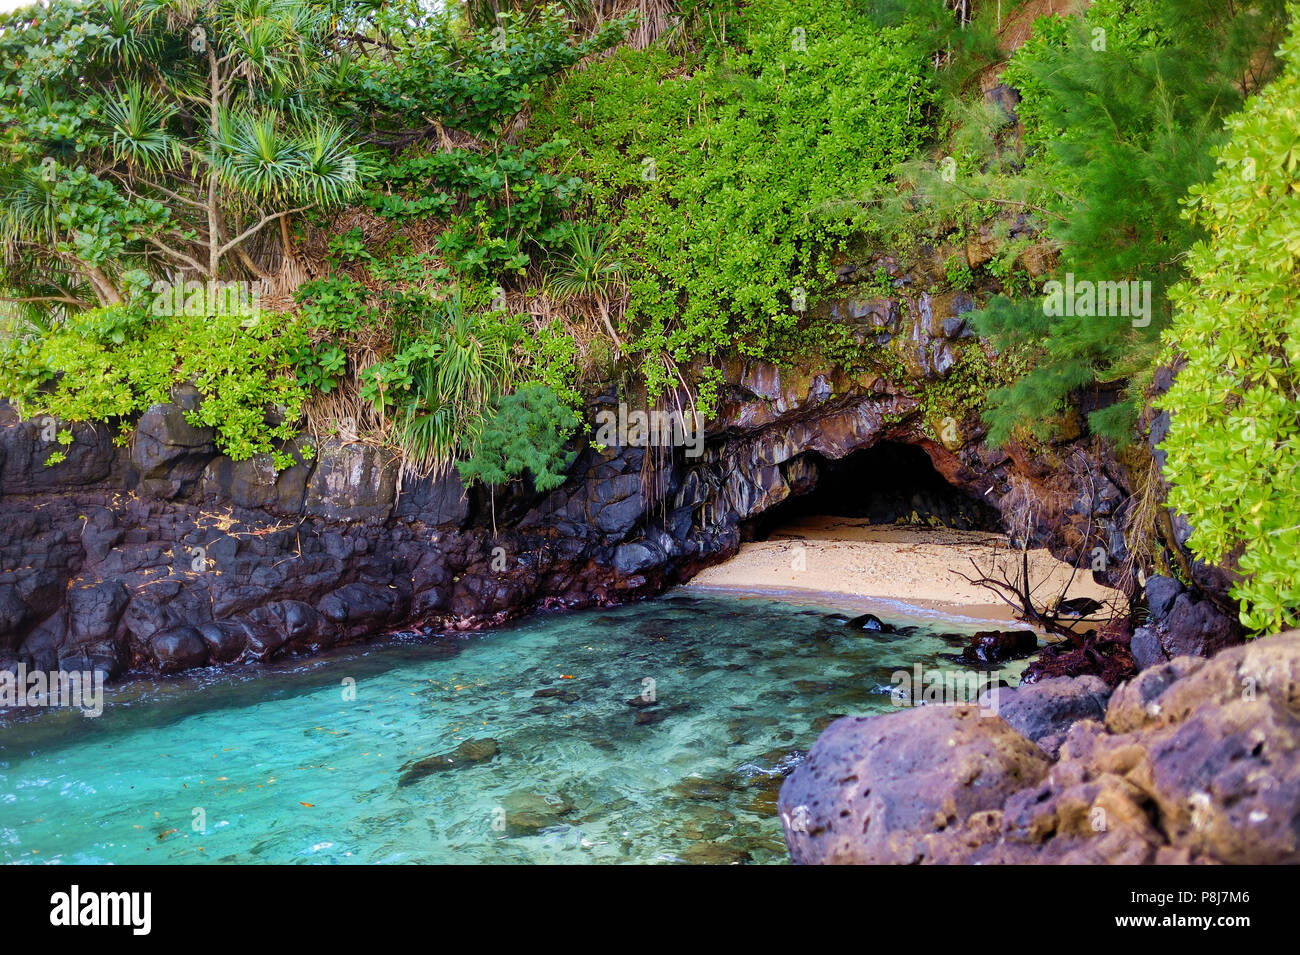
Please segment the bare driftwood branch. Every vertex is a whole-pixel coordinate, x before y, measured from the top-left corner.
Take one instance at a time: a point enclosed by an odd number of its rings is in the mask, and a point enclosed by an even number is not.
[[[990,591],[1011,608],[1017,619],[1060,636],[1072,635],[1078,623],[1087,618],[1065,613],[1064,604],[1078,573],[1078,559],[1070,562],[1070,572],[1062,587],[1051,590],[1052,596],[1044,602],[1037,597],[1047,581],[1034,582],[1030,571],[1029,550],[1035,519],[1036,504],[1027,496],[1021,508],[1010,517],[1009,544],[1019,543],[1020,552],[1017,571],[1012,575],[995,560],[993,569],[986,572],[972,557],[971,563],[975,573],[973,577],[957,572],[965,580]],[[1088,480],[1088,509],[1087,524],[1082,538],[1085,557],[1094,532],[1095,503],[1097,496],[1095,481],[1084,460],[1083,468]],[[1124,611],[1103,601],[1104,620],[1112,620]]]

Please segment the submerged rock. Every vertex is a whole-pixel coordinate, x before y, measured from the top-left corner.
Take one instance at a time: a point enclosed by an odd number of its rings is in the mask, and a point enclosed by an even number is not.
[[[834,722],[839,719],[843,718],[847,714],[837,713],[818,717],[813,722],[812,729],[819,733],[827,728]]]
[[[867,613],[847,621],[845,625],[848,629],[852,629],[875,632],[892,633],[893,629],[890,625],[886,624],[873,614]]]
[[[465,740],[452,752],[428,757],[403,764],[398,786],[408,786],[431,774],[444,771],[463,768],[489,761],[499,753],[497,741],[491,738]]]
[[[692,776],[675,783],[671,788],[674,793],[684,799],[710,801],[721,801],[726,799],[732,791],[732,787],[718,781]]]
[[[532,835],[544,829],[564,824],[562,817],[573,812],[575,806],[561,795],[541,795],[526,791],[515,791],[501,801],[506,834],[512,837]]]
[[[580,698],[578,693],[566,687],[550,687],[539,689],[532,694],[533,698],[553,698],[558,699],[566,703],[571,703],[575,702]]]
[[[1036,632],[1025,630],[993,631],[978,632],[972,635],[968,646],[963,650],[962,659],[969,663],[997,663],[1031,655],[1038,649],[1038,638]]]
[[[689,847],[681,853],[681,858],[687,863],[699,865],[729,865],[742,864],[752,860],[749,851],[739,847],[717,842],[701,842]]]

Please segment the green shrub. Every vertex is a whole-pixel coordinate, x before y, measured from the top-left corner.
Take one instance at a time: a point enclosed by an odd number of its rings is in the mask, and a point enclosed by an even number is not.
[[[799,323],[800,314],[792,304],[796,289],[812,290],[833,278],[830,257],[854,231],[854,206],[844,200],[881,183],[894,164],[915,152],[926,130],[925,117],[933,95],[925,62],[902,29],[880,29],[850,4],[773,0],[748,6],[726,24],[731,44],[685,61],[661,48],[618,51],[580,73],[570,75],[534,114],[529,135],[537,142],[562,133],[573,145],[562,166],[588,182],[588,219],[612,223],[627,270],[628,299],[622,336],[653,393],[678,384],[674,365],[723,353],[761,355]],[[701,398],[707,412],[709,390],[706,381]]]
[[[1047,146],[1034,168],[1055,186],[1045,203],[1043,225],[1060,252],[1051,280],[1064,281],[1071,275],[1082,282],[1141,282],[1145,314],[1091,314],[1094,309],[1048,310],[1042,296],[1018,297],[1027,290],[1017,282],[970,319],[979,332],[1000,346],[1036,349],[1036,358],[1023,379],[991,394],[987,418],[993,443],[1003,443],[1021,426],[1043,437],[1080,390],[1091,389],[1115,396],[1087,416],[1090,431],[1122,444],[1131,440],[1172,307],[1167,291],[1185,277],[1186,252],[1201,235],[1195,222],[1183,217],[1181,203],[1189,188],[1213,175],[1212,149],[1223,140],[1222,121],[1241,106],[1246,88],[1277,73],[1272,47],[1287,23],[1282,0],[1111,0],[1091,6],[1083,19],[1055,25],[1017,62],[1027,90],[1026,115],[1034,135]]]
[[[632,23],[632,15],[604,21],[592,35],[579,36],[559,4],[535,4],[522,11],[501,10],[486,28],[469,29],[457,4],[390,3],[375,13],[377,23],[389,31],[391,42],[362,56],[334,93],[341,116],[365,115],[369,124],[396,142],[409,141],[412,121],[473,135],[475,143],[456,147],[422,135],[383,163],[376,185],[361,202],[394,223],[434,219],[446,220],[437,241],[437,250],[453,270],[468,278],[489,280],[526,271],[534,247],[554,240],[561,213],[568,208],[581,183],[570,174],[553,174],[543,169],[565,153],[568,144],[561,136],[518,147],[506,137],[511,125],[548,79],[615,43]]]
[[[960,290],[968,290],[974,285],[974,278],[969,265],[964,256],[956,255],[947,260],[945,264],[945,281],[950,288]]]
[[[565,445],[580,423],[577,415],[560,400],[552,390],[540,383],[532,382],[523,385],[515,392],[500,399],[494,412],[484,427],[477,450],[473,457],[456,465],[466,484],[479,480],[494,488],[528,473],[538,491],[551,491],[564,482],[564,471],[573,460],[573,453],[566,453]]]
[[[1287,71],[1226,123],[1231,139],[1218,153],[1218,170],[1210,183],[1192,190],[1188,213],[1209,235],[1193,247],[1188,260],[1189,280],[1171,293],[1178,310],[1167,336],[1167,360],[1184,359],[1186,363],[1161,403],[1172,415],[1164,473],[1172,485],[1167,503],[1187,517],[1194,529],[1187,546],[1204,561],[1236,560],[1243,577],[1233,592],[1241,603],[1241,622],[1256,632],[1273,632],[1300,625],[1300,371],[1300,191],[1296,190],[1300,153],[1300,28],[1298,24],[1283,47]]]
[[[1051,70],[1061,62],[1060,58],[1069,48],[1071,18],[1045,13],[1034,20],[1030,39],[1016,50],[1001,75],[1003,82],[1015,87],[1021,96],[1015,111],[1024,128],[1024,143],[1028,152],[1046,158],[1051,141],[1068,132],[1053,119],[1052,95],[1041,78],[1043,69]],[[1160,24],[1163,0],[1093,0],[1085,13],[1089,48],[1105,43],[1105,52],[1118,48],[1129,50],[1166,45]]]
[[[290,457],[279,450],[281,443],[295,435],[307,391],[288,373],[286,350],[303,342],[302,332],[292,317],[264,314],[252,318],[243,314],[153,316],[139,302],[81,311],[42,337],[0,342],[0,393],[16,401],[25,418],[46,413],[64,422],[131,421],[149,406],[168,401],[175,385],[192,382],[204,399],[197,411],[186,414],[192,425],[215,428],[217,448],[238,462],[259,453],[273,453],[278,468],[292,465]]]
[[[472,311],[458,295],[448,298],[425,326],[399,330],[392,357],[368,366],[362,373],[361,395],[383,414],[395,419],[396,433],[406,453],[408,465],[420,472],[438,471],[473,452],[493,403],[511,385],[523,330],[517,317]]]
[[[582,408],[583,398],[577,382],[579,355],[577,344],[561,321],[553,320],[527,339],[528,361],[537,380],[551,390],[564,405],[576,411]]]

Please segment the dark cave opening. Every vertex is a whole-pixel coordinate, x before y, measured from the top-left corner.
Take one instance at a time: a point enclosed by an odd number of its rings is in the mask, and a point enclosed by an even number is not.
[[[825,516],[864,519],[875,525],[903,524],[998,532],[1002,531],[999,512],[983,500],[952,485],[936,470],[926,452],[918,446],[893,442],[882,442],[834,461],[812,451],[804,456],[817,475],[809,490],[789,498],[742,525],[742,535],[745,540],[763,540],[790,523],[806,517]]]

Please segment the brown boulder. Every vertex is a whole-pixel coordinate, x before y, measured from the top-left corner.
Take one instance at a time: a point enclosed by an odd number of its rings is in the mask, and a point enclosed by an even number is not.
[[[433,773],[465,768],[492,760],[499,752],[497,741],[491,738],[467,740],[459,744],[456,749],[450,752],[408,762],[401,767],[402,773],[398,782],[399,787],[408,786]]]
[[[1300,862],[1300,630],[1229,649],[1209,660],[1184,656],[1146,671],[1113,692],[1104,720],[1081,719],[1068,728],[1055,765],[1022,750],[1027,741],[1001,719],[981,719],[976,709],[928,707],[868,719],[840,720],[827,730],[781,792],[781,817],[795,862],[1048,863],[1088,864],[1175,863],[1277,864]],[[1046,728],[1026,714],[1011,714],[1029,731]]]
[[[868,718],[845,718],[831,725],[780,790],[779,809],[792,859],[799,863],[915,863],[927,860],[926,838],[983,811],[999,808],[1013,792],[1040,781],[1051,764],[1041,751],[999,718],[971,705],[951,707],[931,706]]]

